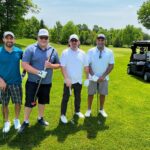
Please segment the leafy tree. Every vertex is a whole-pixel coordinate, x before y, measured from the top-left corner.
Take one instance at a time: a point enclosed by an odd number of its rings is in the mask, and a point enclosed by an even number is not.
[[[115,47],[122,47],[123,45],[123,30],[119,30],[115,32],[117,33],[116,34],[114,38],[113,45]]]
[[[94,25],[93,30],[94,31],[97,33],[98,33],[99,29],[98,25]]]
[[[137,13],[138,15],[138,19],[141,24],[148,29],[150,29],[150,0],[146,0],[148,1],[144,2],[140,9],[139,9]]]
[[[56,43],[60,43],[61,41],[62,27],[63,29],[62,23],[61,25],[60,21],[57,21],[56,24],[53,29],[50,30],[51,37],[51,41]]]
[[[79,32],[77,26],[73,24],[75,23],[71,22],[73,21],[69,21],[68,23],[64,25],[62,29],[61,42],[63,44],[67,44],[68,42],[69,36],[72,34],[78,34]]]
[[[132,25],[127,25],[123,32],[123,40],[124,44],[130,46],[131,45],[133,41],[138,40],[142,40],[143,38],[143,34],[141,29],[140,28],[136,28]]]
[[[143,40],[150,40],[150,35],[146,33],[143,33]]]
[[[2,35],[4,31],[9,30],[13,31],[13,32],[17,31],[19,24],[24,20],[23,18],[24,14],[25,16],[29,11],[36,12],[38,11],[37,6],[38,5],[33,4],[32,0],[1,0],[0,3],[0,35]]]
[[[27,19],[25,22],[24,36],[27,38],[31,38],[35,39],[37,36],[37,34],[40,28],[40,23],[38,19],[35,18],[37,17],[32,17],[31,19]]]
[[[48,29],[48,28],[45,24],[43,19],[41,19],[40,22],[40,29],[44,29],[42,28]]]

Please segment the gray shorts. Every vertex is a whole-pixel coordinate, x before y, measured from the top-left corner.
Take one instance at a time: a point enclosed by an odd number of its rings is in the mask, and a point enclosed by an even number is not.
[[[88,89],[88,95],[93,95],[97,93],[97,89],[98,89],[98,93],[102,95],[108,95],[108,81],[106,80],[102,82],[97,82],[99,83],[91,81],[90,82]]]
[[[10,104],[9,103],[11,97],[12,103],[18,104],[22,104],[22,86],[20,85],[7,85],[7,86],[4,92],[2,90],[1,93],[0,100],[0,104],[6,105]]]

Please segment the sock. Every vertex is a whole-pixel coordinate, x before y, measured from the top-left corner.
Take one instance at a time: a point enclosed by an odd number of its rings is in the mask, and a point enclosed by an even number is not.
[[[28,123],[29,123],[29,120],[26,120],[23,122]]]
[[[38,121],[39,120],[43,117],[38,117]]]

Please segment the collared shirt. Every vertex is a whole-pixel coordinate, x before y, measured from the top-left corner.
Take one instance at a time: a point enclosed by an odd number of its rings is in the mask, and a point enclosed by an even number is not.
[[[87,56],[88,54],[88,62],[92,69],[94,74],[99,77],[103,75],[106,71],[109,65],[110,64],[114,64],[114,56],[113,51],[106,47],[100,52],[100,50],[96,47],[93,48],[89,50]],[[109,76],[106,76],[106,80],[109,80]]]
[[[48,60],[48,59],[52,52],[54,48],[53,48],[50,46],[49,46],[44,50],[41,49],[37,43],[32,45],[31,45],[27,47],[25,53],[24,53],[22,61],[24,62],[28,62],[31,66],[39,70],[44,70],[45,61]],[[42,80],[41,84],[50,84],[52,82],[52,78],[53,70],[49,68],[46,71],[48,72],[46,78]],[[58,54],[55,49],[54,51],[51,58],[50,62],[54,64],[58,64],[60,63],[59,59]],[[28,81],[33,82],[37,82],[40,78],[40,77],[34,74],[28,73]]]
[[[69,48],[65,50],[64,50],[61,57],[61,66],[65,67],[69,78],[71,80],[72,84],[78,83],[82,84],[83,66],[84,67],[88,66],[87,56],[86,56],[85,52],[79,49],[75,51],[70,48]]]
[[[9,85],[15,84],[17,85],[21,84],[20,66],[20,61],[22,58],[22,54],[23,54],[22,50],[14,46],[13,47],[11,52],[6,51],[4,47],[0,47],[0,77]]]

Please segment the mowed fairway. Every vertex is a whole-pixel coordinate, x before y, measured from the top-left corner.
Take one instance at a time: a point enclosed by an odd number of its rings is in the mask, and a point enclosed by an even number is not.
[[[30,119],[30,126],[24,134],[19,135],[14,129],[13,124],[10,132],[6,136],[6,140],[3,139],[2,129],[3,123],[2,119],[2,115],[0,115],[0,149],[2,150],[6,149],[37,150],[49,150],[53,149],[58,150],[97,150],[150,150],[150,83],[145,83],[142,79],[133,76],[127,75],[126,71],[131,51],[130,49],[120,48],[112,48],[115,54],[115,68],[111,74],[110,78],[109,87],[109,95],[106,102],[105,109],[109,116],[105,122],[106,123],[98,126],[97,119],[98,121],[96,110],[96,97],[95,95],[92,111],[92,117],[87,119],[79,119],[77,124],[73,125],[69,122],[66,126],[59,123],[60,111],[60,106],[62,97],[63,85],[63,78],[61,74],[60,70],[54,71],[53,82],[53,86],[51,92],[51,104],[47,105],[45,113],[45,119],[51,124],[45,128],[38,125],[37,122],[37,107],[33,109]],[[87,108],[87,90],[84,86],[82,92],[81,112],[85,113]],[[23,40],[17,40],[17,44],[24,49],[28,44],[34,43],[34,40],[21,39]],[[52,44],[57,50],[60,56],[62,51],[66,46]],[[72,118],[71,111],[71,105],[70,100],[68,104],[67,116],[69,120]],[[14,116],[13,106],[11,103],[10,108],[10,118],[12,125]],[[91,46],[81,46],[81,49],[87,51]],[[23,105],[20,118],[22,123],[23,117],[24,107]],[[23,81],[23,90],[25,86],[26,77]],[[25,98],[24,95],[23,102]]]

